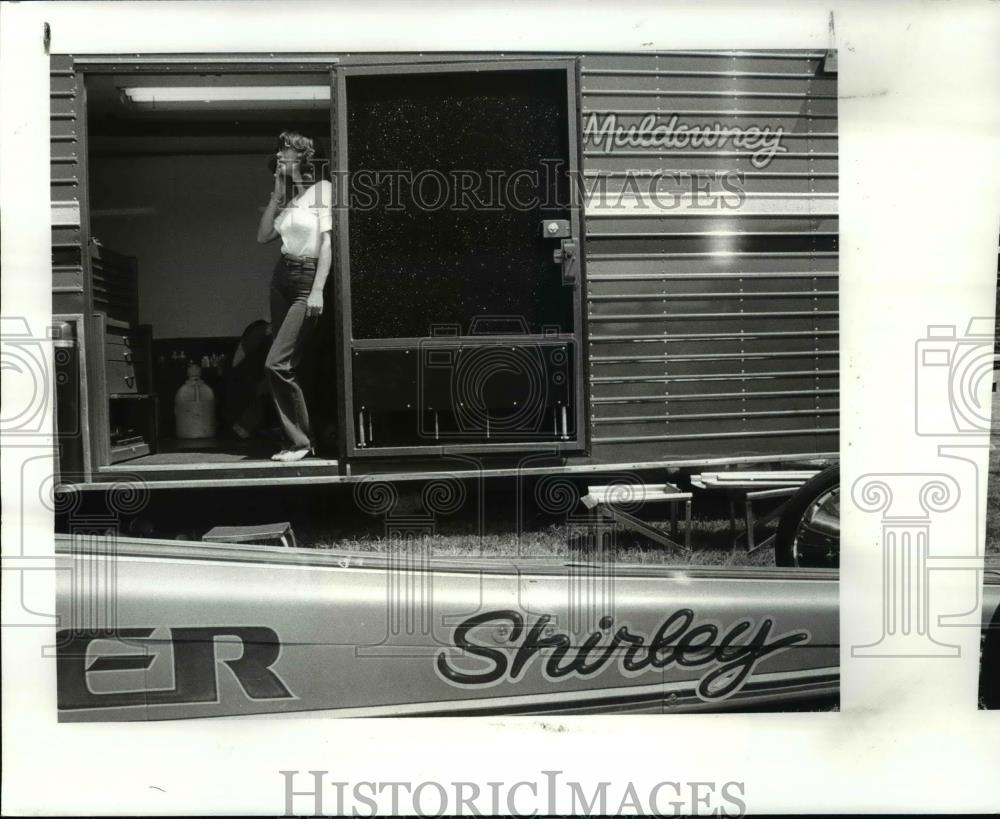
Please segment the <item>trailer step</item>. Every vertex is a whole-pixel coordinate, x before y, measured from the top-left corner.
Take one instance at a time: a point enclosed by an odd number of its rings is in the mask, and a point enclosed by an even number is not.
[[[733,550],[745,537],[748,554],[769,546],[775,541],[775,533],[758,542],[756,536],[758,528],[780,517],[791,498],[803,484],[818,474],[821,470],[774,470],[753,472],[747,471],[713,472],[691,475],[691,483],[694,488],[705,490],[725,490],[729,497],[730,519],[730,529],[733,540]],[[737,535],[735,507],[737,493],[741,494],[744,505],[745,532]],[[782,502],[761,517],[756,517],[753,506],[756,502],[784,498]]]
[[[691,482],[693,486],[704,489],[719,488],[724,489],[798,487],[816,475],[821,470],[773,470],[756,472],[744,471],[718,472],[709,472],[692,475]]]
[[[664,546],[690,552],[691,508],[692,493],[682,491],[672,484],[615,484],[589,487],[587,493],[580,499],[587,509],[604,514],[625,526]],[[622,504],[665,502],[670,504],[671,518],[671,537],[667,537],[663,531],[621,508]],[[685,511],[684,542],[680,543],[673,539],[678,537],[677,503],[683,503]]]

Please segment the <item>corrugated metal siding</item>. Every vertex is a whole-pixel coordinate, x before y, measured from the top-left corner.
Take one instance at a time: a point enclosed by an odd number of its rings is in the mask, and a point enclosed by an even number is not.
[[[589,187],[600,182],[611,195],[588,203],[586,226],[588,344],[592,454],[600,461],[779,455],[838,451],[837,79],[822,71],[822,54],[686,54],[583,56],[581,126],[585,130],[591,115],[615,115],[619,125],[637,124],[651,112],[664,125],[675,113],[680,124],[781,129],[784,151],[763,168],[755,168],[746,152],[728,147],[611,147],[596,142],[593,132],[583,140],[583,173]],[[675,209],[641,208],[626,183],[627,173],[742,171],[746,200],[736,209],[693,208],[689,200]],[[661,192],[684,190],[690,181],[658,186]]]
[[[55,313],[85,313],[85,280],[82,256],[81,207],[82,150],[81,145],[82,90],[79,86],[72,57],[64,55],[50,57],[50,115],[52,234],[52,267],[53,309]]]

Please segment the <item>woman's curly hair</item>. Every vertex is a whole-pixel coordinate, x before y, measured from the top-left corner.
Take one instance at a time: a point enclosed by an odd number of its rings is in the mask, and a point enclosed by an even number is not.
[[[283,130],[279,136],[277,142],[277,151],[279,152],[288,146],[299,152],[300,160],[299,170],[304,180],[313,183],[319,181],[324,174],[326,163],[319,141],[297,131],[289,130]],[[272,156],[269,164],[272,174],[275,169],[277,160]]]

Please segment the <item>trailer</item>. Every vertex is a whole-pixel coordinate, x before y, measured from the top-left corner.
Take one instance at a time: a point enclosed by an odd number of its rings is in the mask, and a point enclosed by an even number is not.
[[[57,441],[58,696],[60,720],[129,720],[315,713],[340,716],[834,708],[839,688],[838,590],[839,490],[830,480],[838,455],[837,54],[823,51],[645,51],[633,53],[54,54],[51,59],[53,315]],[[318,456],[293,463],[270,461],[276,442],[238,432],[225,412],[244,334],[267,318],[268,278],[277,250],[254,243],[277,134],[288,127],[322,137],[336,194],[333,263],[307,374]],[[285,489],[288,500],[347,486],[357,507],[385,519],[386,547],[380,554],[299,547],[287,522],[242,528],[220,519],[194,543],[123,529],[147,499],[197,495],[199,512]],[[618,561],[607,521],[637,528],[665,550],[691,550],[690,530],[676,531],[680,511],[688,524],[699,472],[704,486],[775,488],[797,518],[779,526],[777,550],[793,568],[646,565]],[[582,545],[563,556],[434,555],[418,540],[440,515],[487,496],[486,481],[507,481],[578,527]],[[216,398],[216,434],[196,439],[179,435],[173,400],[193,362]],[[675,525],[668,535],[636,510],[644,505],[669,509]],[[398,503],[400,484],[421,489],[418,514]],[[748,544],[753,544],[751,501],[747,496]]]
[[[649,52],[634,53],[52,55],[51,64],[53,294],[60,485],[84,492],[139,482],[153,490],[473,477],[576,475],[601,485],[608,474],[671,474],[732,468],[815,470],[838,456],[837,81],[834,52]],[[376,179],[372,206],[352,187],[336,211],[334,258],[315,358],[313,416],[321,432],[318,457],[290,464],[269,461],[267,443],[234,437],[222,421],[216,437],[188,442],[176,436],[172,400],[189,362],[200,363],[221,404],[240,331],[266,315],[267,277],[277,251],[252,242],[269,181],[264,163],[283,127],[307,129],[327,139],[333,179],[389,170],[424,197],[460,179],[477,207],[397,208]],[[489,207],[487,181],[503,185],[524,207]],[[701,128],[702,142],[677,138]]]

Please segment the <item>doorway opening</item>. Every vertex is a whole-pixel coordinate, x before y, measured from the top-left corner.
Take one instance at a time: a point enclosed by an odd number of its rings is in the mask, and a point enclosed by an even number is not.
[[[283,445],[264,380],[263,361],[270,343],[269,286],[281,243],[256,244],[257,226],[273,184],[272,160],[278,135],[288,128],[314,137],[329,157],[330,99],[328,70],[309,73],[91,73],[86,76],[91,263],[96,311],[104,313],[98,340],[105,349],[103,378],[106,390],[110,462],[127,461],[128,467],[283,467],[269,459]],[[333,312],[327,311],[302,370],[321,457],[307,461],[311,469],[336,467],[335,357],[322,351],[333,347]],[[198,401],[194,425],[187,405],[176,404],[179,390]]]
[[[121,71],[86,75],[91,268],[103,350],[97,390],[106,392],[110,456],[100,466],[126,461],[129,467],[338,470],[346,458],[437,455],[446,452],[579,452],[585,448],[582,220],[572,184],[578,165],[576,70],[573,60],[495,60],[487,63],[342,65],[305,71]],[[256,244],[256,229],[273,183],[271,160],[279,133],[290,128],[314,138],[328,162],[335,192],[334,254],[322,318],[300,370],[320,455],[288,466],[268,460],[282,442],[263,376],[271,277],[280,243]],[[192,437],[175,400],[193,381],[199,398],[210,391],[209,422]]]

